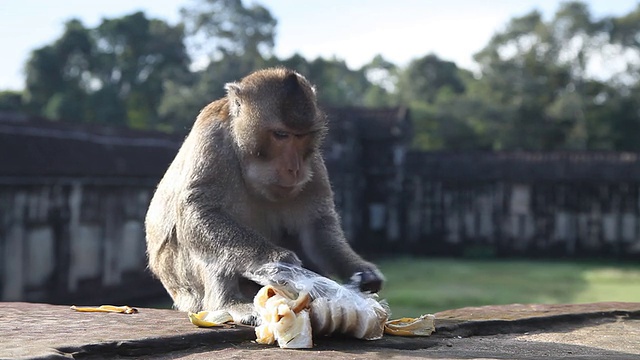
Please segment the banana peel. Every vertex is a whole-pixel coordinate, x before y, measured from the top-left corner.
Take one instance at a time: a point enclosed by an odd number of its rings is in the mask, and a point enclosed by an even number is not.
[[[199,327],[231,327],[230,321],[233,322],[233,318],[227,311],[221,310],[216,311],[201,311],[197,313],[193,313],[189,312],[188,316],[191,323]]]
[[[430,336],[435,330],[435,316],[430,314],[426,314],[416,318],[403,318],[387,321],[384,330],[385,334],[397,336]]]
[[[102,305],[98,307],[78,307],[72,304],[71,309],[80,312],[104,312],[115,313],[134,314],[139,311],[135,308],[127,306]]]

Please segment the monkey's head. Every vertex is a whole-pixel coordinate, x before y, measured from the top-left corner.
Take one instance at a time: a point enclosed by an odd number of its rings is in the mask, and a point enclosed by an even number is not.
[[[273,68],[258,71],[247,76],[239,82],[226,84],[232,133],[241,161],[245,182],[249,187],[262,196],[272,201],[276,201],[295,197],[312,178],[312,164],[326,130],[326,119],[318,107],[314,88],[304,77],[294,71],[282,68]]]

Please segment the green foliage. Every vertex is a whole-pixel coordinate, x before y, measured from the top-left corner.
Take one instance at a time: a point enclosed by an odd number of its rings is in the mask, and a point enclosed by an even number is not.
[[[52,44],[33,51],[27,65],[27,73],[25,98],[27,107],[38,113],[56,120],[63,119],[78,121],[86,117],[82,106],[71,104],[75,96],[84,93],[84,87],[88,87],[87,80],[84,76],[88,70],[90,65],[87,59],[91,52],[92,42],[88,30],[77,20],[70,20],[65,25],[65,31],[62,37]],[[75,101],[83,101],[84,96]]]
[[[211,59],[219,59],[229,56],[236,56],[259,57],[271,54],[274,44],[276,20],[266,8],[258,4],[252,4],[246,7],[242,0],[197,0],[193,6],[181,9],[181,13],[193,46],[198,52],[207,54]]]
[[[400,103],[395,94],[399,88],[400,69],[394,64],[384,59],[381,55],[377,55],[370,63],[365,65],[363,69],[366,80],[370,83],[364,94],[363,99],[363,105],[370,107],[383,107],[396,106]]]
[[[108,92],[116,97],[104,97],[104,100],[115,99],[107,104],[117,108],[116,113],[126,113],[128,126],[140,128],[155,128],[161,122],[157,111],[164,93],[164,82],[188,71],[187,67],[189,62],[183,43],[183,30],[181,26],[172,27],[163,21],[147,19],[143,13],[138,12],[119,19],[105,19],[95,32],[98,46],[100,66],[94,71],[94,75],[104,87],[111,88]]]
[[[626,15],[624,15],[618,18],[607,18],[602,20],[602,23],[606,26],[611,26],[610,35],[613,42],[629,48],[640,48],[640,42],[637,37],[640,33],[640,4],[638,4],[635,10]],[[640,64],[636,64],[637,67]]]
[[[562,4],[552,19],[546,23],[537,11],[512,19],[502,32],[495,33],[488,45],[474,56],[481,68],[477,78],[432,55],[413,61],[403,73],[397,94],[403,103],[410,104],[416,129],[415,146],[421,149],[563,150],[638,150],[640,114],[631,110],[637,103],[638,78],[632,75],[640,66],[637,60],[627,60],[628,73],[616,74],[607,82],[593,79],[587,70],[593,59],[604,56],[618,45],[620,53],[626,51],[640,55],[640,43],[636,42],[640,34],[640,7],[630,14],[619,18],[593,19],[586,4],[579,2],[567,2]]]
[[[160,20],[147,19],[143,13],[139,12],[117,19],[104,19],[96,29],[86,29],[78,19],[67,22],[63,36],[53,43],[33,52],[27,66],[26,98],[28,107],[33,111],[55,120],[78,122],[90,122],[146,128],[157,127],[160,122],[158,110],[163,93],[164,82],[179,74],[188,72],[188,60],[183,43],[183,31],[181,26],[172,27]]]
[[[439,59],[436,55],[431,54],[419,59],[413,60],[403,72],[399,80],[399,90],[398,95],[402,103],[409,103],[413,101],[419,101],[433,104],[440,91],[446,91],[459,94],[465,91],[465,85],[462,81],[460,71],[455,63]]]
[[[616,124],[621,118],[627,118],[624,131],[619,134],[623,137],[636,137],[640,134],[633,125],[639,120],[638,115],[630,112],[620,113],[614,109],[632,99],[624,94],[631,90],[626,86],[615,86],[615,82],[605,83],[591,79],[587,70],[591,60],[606,53],[611,44],[603,39],[615,39],[616,29],[609,24],[617,22],[613,19],[593,20],[586,4],[579,2],[567,2],[562,4],[552,19],[546,23],[537,11],[512,19],[505,30],[494,35],[488,45],[475,56],[481,67],[480,82],[487,84],[485,97],[498,106],[510,110],[511,116],[501,131],[501,146],[506,149],[549,150],[570,149],[581,150],[594,149],[633,150],[638,148],[631,141],[615,140],[615,133],[619,130]],[[611,111],[608,117],[602,118],[606,111]]]
[[[24,107],[23,96],[22,92],[14,91],[0,91],[0,111],[15,112],[23,111]]]
[[[415,317],[422,314],[463,307],[520,303],[524,304],[535,303],[553,304],[610,301],[636,301],[640,296],[640,289],[635,285],[640,279],[640,267],[636,264],[610,264],[584,262],[507,260],[429,259],[413,259],[404,258],[384,261],[378,264],[387,279],[380,297],[388,300],[394,317]]]
[[[69,122],[80,122],[84,113],[85,115],[85,103],[83,94],[77,91],[69,91],[64,93],[60,92],[55,93],[47,102],[42,112],[42,115],[50,119],[59,120],[65,119]]]

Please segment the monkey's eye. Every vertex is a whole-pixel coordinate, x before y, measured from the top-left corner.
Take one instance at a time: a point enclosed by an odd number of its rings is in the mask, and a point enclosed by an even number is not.
[[[286,139],[291,135],[287,132],[283,131],[273,131],[273,135],[275,139],[282,140]]]

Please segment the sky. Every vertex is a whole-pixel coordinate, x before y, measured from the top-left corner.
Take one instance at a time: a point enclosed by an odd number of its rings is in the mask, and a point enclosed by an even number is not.
[[[279,57],[288,57],[298,52],[309,60],[318,57],[345,59],[348,66],[355,69],[369,62],[378,54],[397,65],[404,66],[411,60],[433,53],[446,60],[453,61],[460,67],[473,70],[475,66],[472,56],[485,46],[495,32],[503,29],[510,19],[537,9],[548,19],[555,13],[562,1],[541,0],[286,0],[262,0],[256,2],[265,6],[278,21],[276,36],[275,54]],[[79,18],[86,27],[96,27],[103,18],[120,17],[138,11],[144,11],[147,17],[163,19],[173,25],[180,21],[179,9],[199,1],[195,0],[0,0],[0,45],[3,50],[0,59],[0,90],[21,90],[24,86],[24,68],[31,51],[51,43],[62,35],[64,22],[72,18]],[[629,0],[586,0],[594,18],[623,15],[633,10],[640,2]],[[253,4],[254,0],[244,0],[244,4]]]

